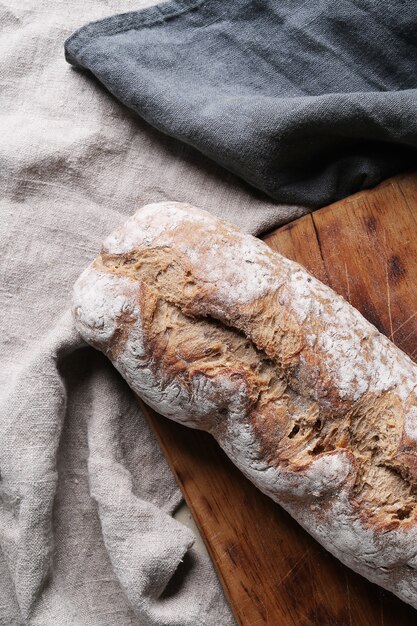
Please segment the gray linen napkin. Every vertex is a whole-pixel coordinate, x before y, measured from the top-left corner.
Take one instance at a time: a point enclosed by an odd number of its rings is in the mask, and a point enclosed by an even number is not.
[[[384,178],[416,163],[417,129],[417,34],[417,3],[413,0],[344,0],[338,1],[272,0],[172,0],[157,7],[115,16],[86,26],[69,38],[65,47],[68,61],[78,67],[89,69],[114,95],[157,128],[191,145],[279,201],[318,207],[372,185]]]

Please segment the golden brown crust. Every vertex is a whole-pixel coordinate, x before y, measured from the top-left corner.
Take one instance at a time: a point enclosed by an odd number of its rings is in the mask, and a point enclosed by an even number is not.
[[[201,311],[207,311],[207,301],[212,295],[183,255],[174,249],[147,247],[116,256],[103,252],[95,264],[112,273],[129,277],[147,286],[147,311],[143,318],[148,322],[146,335],[149,350],[168,377],[180,378],[185,385],[191,370],[209,376],[231,363],[234,374],[238,371],[245,381],[248,397],[251,401],[250,420],[265,459],[272,466],[304,467],[315,456],[341,448],[349,450],[355,458],[357,476],[351,492],[351,501],[366,522],[372,522],[391,528],[416,517],[416,457],[409,452],[406,466],[402,462],[400,444],[402,429],[401,402],[395,393],[376,395],[367,393],[356,403],[341,400],[328,375],[321,373],[319,354],[306,352],[311,379],[300,382],[297,377],[299,358],[305,346],[304,332],[288,311],[279,309],[279,293],[274,293],[239,312],[240,318],[234,320],[238,328],[232,327],[207,316],[201,317]],[[127,337],[128,323],[123,317],[108,354],[113,358]],[[311,399],[311,384],[315,385],[316,399]]]

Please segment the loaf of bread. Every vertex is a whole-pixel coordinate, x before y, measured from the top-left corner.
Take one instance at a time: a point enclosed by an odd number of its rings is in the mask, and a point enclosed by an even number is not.
[[[236,227],[188,205],[168,202],[145,206],[105,240],[100,254],[78,279],[74,292],[74,315],[77,328],[86,341],[107,355],[135,392],[160,413],[183,424],[210,432],[236,465],[261,490],[283,506],[315,538],[346,565],[389,590],[417,608],[417,372],[416,365],[349,304],[297,264],[270,250],[264,242],[240,232]]]

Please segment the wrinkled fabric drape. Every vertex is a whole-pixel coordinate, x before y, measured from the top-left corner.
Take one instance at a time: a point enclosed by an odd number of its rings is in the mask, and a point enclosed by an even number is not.
[[[196,204],[238,224],[256,234],[305,213],[305,208],[274,203],[192,149],[154,130],[109,95],[97,82],[66,64],[62,50],[65,39],[83,23],[122,10],[135,9],[146,4],[141,0],[55,0],[0,0],[0,14],[0,377],[0,625],[70,626],[165,626],[229,626],[235,624],[210,561],[193,547],[193,533],[171,517],[182,498],[166,462],[127,385],[104,357],[83,344],[73,328],[69,312],[72,286],[81,271],[96,256],[102,239],[144,203],[169,199]]]
[[[272,0],[173,0],[150,9],[122,14],[83,27],[66,42],[66,59],[75,66],[88,69],[120,100],[157,128],[191,145],[278,201],[319,207],[370,186],[417,163],[417,81],[415,69],[417,61],[417,4],[412,0],[350,0],[337,1]]]

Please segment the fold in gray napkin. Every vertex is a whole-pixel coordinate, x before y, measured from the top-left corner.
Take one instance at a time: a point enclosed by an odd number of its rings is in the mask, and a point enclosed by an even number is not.
[[[144,11],[127,13],[87,25],[66,41],[66,59],[76,66],[89,69],[114,95],[157,128],[191,145],[277,200],[317,207],[377,183],[382,179],[416,163],[417,129],[417,38],[416,34],[417,4],[414,0],[326,0],[321,2],[254,0],[174,0]]]

